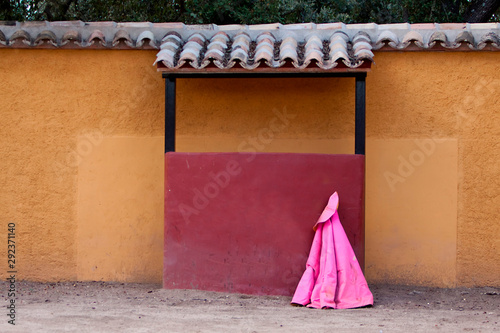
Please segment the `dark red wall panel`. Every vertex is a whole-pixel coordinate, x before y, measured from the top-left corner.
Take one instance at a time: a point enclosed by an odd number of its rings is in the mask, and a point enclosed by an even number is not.
[[[312,229],[332,193],[338,191],[340,199],[339,216],[362,267],[364,262],[364,155],[338,155],[271,153],[167,153],[165,159],[165,231],[163,288],[176,289],[196,289],[254,294],[283,295],[292,295],[304,269],[314,233]]]

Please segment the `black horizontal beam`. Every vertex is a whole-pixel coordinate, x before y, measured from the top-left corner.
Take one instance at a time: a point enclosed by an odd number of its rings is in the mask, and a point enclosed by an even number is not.
[[[228,73],[213,72],[195,73],[179,73],[181,72],[171,73],[163,72],[162,74],[163,78],[234,78],[317,78],[340,77],[351,77],[355,78],[360,77],[366,77],[366,72],[302,72],[286,73],[282,72],[270,73],[246,72]]]

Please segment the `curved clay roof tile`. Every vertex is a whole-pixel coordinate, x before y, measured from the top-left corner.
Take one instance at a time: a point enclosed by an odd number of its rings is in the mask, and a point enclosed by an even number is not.
[[[347,67],[352,68],[356,68],[361,66],[364,62],[364,60],[355,61],[343,60],[342,61]]]
[[[157,55],[156,61],[155,61],[153,65],[155,65],[159,62],[161,62],[168,68],[174,68],[174,61],[175,53],[174,53],[170,50],[161,50]]]
[[[222,41],[214,40],[207,46],[207,52],[208,52],[213,49],[221,50],[224,53],[227,48],[227,44]]]
[[[31,43],[31,38],[29,34],[29,33],[24,30],[16,30],[11,36],[9,42],[10,45],[14,43],[17,39],[21,39],[24,44],[30,45]]]
[[[275,67],[274,60],[274,46],[275,38],[270,34],[266,34],[262,33],[257,39],[257,46],[256,46],[254,59],[258,66],[262,60],[265,62],[267,66],[271,67]]]
[[[176,50],[180,48],[181,46],[179,42],[173,38],[169,38],[161,43],[160,49],[170,48],[171,49]]]
[[[230,38],[229,37],[224,31],[220,31],[211,37],[210,41],[218,40],[228,42]]]
[[[187,52],[187,51],[191,50],[195,50],[198,52],[203,48],[204,44],[202,40],[197,37],[195,37],[189,40],[188,40],[186,44],[184,44],[182,50]]]
[[[322,46],[323,44],[323,42],[317,35],[313,34],[315,35],[311,35],[310,37],[306,39],[306,47],[309,44],[316,44]]]
[[[484,48],[487,44],[491,44],[493,46],[497,48],[500,48],[500,36],[493,32],[489,32],[481,38],[481,39],[477,46],[480,50]]]
[[[398,46],[399,40],[396,34],[392,31],[388,30],[384,30],[383,32],[379,34],[376,40],[374,48],[376,50],[381,48],[387,45],[393,48],[397,48]]]
[[[290,36],[284,38],[281,43],[280,48],[281,49],[287,48],[291,48],[296,49],[298,44],[297,40],[294,38]]]
[[[274,42],[270,39],[262,39],[257,43],[256,50],[259,50],[260,48],[267,47],[273,49],[274,49]]]
[[[330,37],[330,41],[335,38],[342,38],[345,42],[349,41],[349,37],[345,32],[341,31],[335,31]]]
[[[349,58],[346,52],[342,50],[335,50],[335,51],[330,53],[331,61],[333,62],[337,62],[342,59],[347,60],[349,60]]]
[[[255,61],[257,62],[263,60],[265,60],[268,66],[272,66],[272,63],[274,56],[273,48],[264,46],[259,48],[256,52],[255,57]]]
[[[469,44],[469,47],[474,48],[474,38],[472,34],[468,31],[463,31],[459,33],[455,40],[455,44],[457,48],[459,46],[463,43],[465,43]]]
[[[330,49],[341,47],[347,49],[347,44],[348,40],[346,40],[341,36],[343,35],[338,35],[336,36],[332,36],[332,37],[329,42],[329,45]]]
[[[235,35],[233,39],[242,38],[244,38],[247,39],[249,42],[251,39],[247,32],[242,31],[240,32],[239,32]]]
[[[371,43],[371,41],[370,37],[367,33],[363,31],[358,31],[360,32],[356,33],[352,40],[353,43],[355,43],[363,41]]]
[[[264,39],[268,39],[272,41],[273,43],[277,40],[276,39],[272,33],[268,32],[261,32],[257,37],[256,42],[259,43]]]
[[[180,34],[174,31],[171,31],[167,33],[161,40],[162,44],[165,41],[169,40],[174,41],[178,44],[181,44],[182,42],[182,38]]]
[[[196,54],[189,52],[184,53],[183,55],[182,53],[177,64],[175,67],[176,68],[182,67],[185,63],[189,63],[193,68],[198,68],[198,54]]]
[[[279,59],[280,65],[281,67],[284,63],[285,65],[286,59],[291,60],[294,65],[294,66],[298,66],[298,55],[296,49],[297,48],[287,47],[283,47],[285,48],[280,48]]]
[[[112,44],[113,47],[117,45],[121,42],[124,42],[127,46],[132,47],[134,47],[134,44],[129,34],[126,30],[118,30],[115,35],[113,39]]]
[[[233,42],[232,47],[233,50],[240,48],[244,50],[246,52],[248,52],[250,48],[250,44],[247,40],[239,38]]]
[[[423,48],[424,46],[424,40],[422,35],[418,32],[414,30],[411,30],[404,36],[402,41],[398,48],[402,48],[401,49],[408,47],[412,42],[419,47]]]
[[[242,47],[247,52],[249,51],[251,38],[245,33],[239,33],[233,38],[232,47],[233,49],[237,47]]]
[[[149,40],[149,45],[153,48],[157,49],[158,47],[155,42],[155,38],[153,32],[149,30],[144,30],[146,31],[141,32],[138,37],[136,43],[136,47],[139,48],[143,46],[145,41],[145,40]]]
[[[51,44],[55,46],[57,46],[57,38],[54,32],[53,32],[49,30],[45,30],[41,32],[40,32],[35,40],[34,44],[37,45],[38,45],[42,44],[46,42]]]
[[[368,60],[373,61],[373,59],[374,55],[372,51],[368,49],[362,48],[363,49],[356,50],[354,54],[356,60]]]
[[[65,45],[72,41],[76,43],[80,43],[81,41],[81,36],[79,32],[75,30],[68,30],[63,36],[61,40],[61,45]]]
[[[248,54],[245,50],[240,47],[236,47],[238,48],[232,50],[230,57],[229,63],[228,64],[229,68],[233,67],[236,63],[239,63],[242,67],[246,68],[247,63],[248,59]]]
[[[330,49],[329,53],[330,57],[333,61],[335,61],[337,60],[334,60],[333,55],[334,54],[338,52],[343,52],[341,53],[345,54],[346,59],[348,58],[347,55],[347,45],[345,45],[339,42],[331,44],[330,45]]]
[[[204,59],[214,58],[220,61],[223,61],[225,53],[226,47],[217,43],[211,43],[209,48],[207,48]]]
[[[204,59],[215,59],[221,61],[223,61],[225,53],[223,49],[221,48],[212,48],[205,53],[205,55]]]
[[[305,68],[309,66],[314,60],[318,65],[323,64],[323,55],[322,51],[314,49],[305,53],[304,60],[304,62],[302,66],[301,67]]]
[[[161,50],[167,49],[168,50],[169,50],[175,54],[179,49],[180,48],[179,45],[176,44],[171,42],[166,42],[161,45]]]
[[[201,47],[189,47],[187,43],[186,46],[182,51],[180,55],[180,58],[183,59],[188,59],[193,61],[198,59],[200,53]],[[196,43],[192,43],[195,45],[196,45]]]
[[[212,48],[208,49],[204,56],[203,60],[201,61],[200,68],[203,68],[207,66],[212,62],[219,68],[223,68],[223,65],[225,57],[225,48],[221,47],[219,44],[215,44]]]
[[[371,50],[372,50],[371,44],[367,43],[369,42],[357,42],[353,48],[354,54],[357,60],[360,56],[362,54],[368,55],[370,55],[365,58],[372,60],[374,56]]]
[[[88,44],[89,46],[95,43],[95,40],[97,40],[99,44],[103,45],[101,46],[106,46],[106,42],[105,37],[102,31],[98,30],[94,30],[91,34],[88,39]]]
[[[203,35],[199,33],[194,33],[196,34],[191,35],[188,39],[186,44],[191,42],[193,43],[197,43],[201,46],[203,46],[205,43],[206,39]]]
[[[430,36],[429,41],[429,48],[431,48],[435,46],[438,42],[444,47],[449,47],[449,44],[448,39],[446,35],[443,31],[436,31]]]

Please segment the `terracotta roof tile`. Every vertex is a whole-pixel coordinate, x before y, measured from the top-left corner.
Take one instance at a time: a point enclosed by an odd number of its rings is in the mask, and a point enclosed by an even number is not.
[[[29,22],[0,21],[0,48],[72,48],[113,49],[159,49],[155,63],[162,70],[198,70],[206,68],[262,70],[283,68],[321,70],[334,70],[341,68],[352,70],[369,67],[373,60],[373,50],[383,51],[402,50],[425,50],[500,51],[500,25],[496,23],[450,23],[410,24],[406,23],[377,25],[373,23],[361,24],[326,23],[322,24],[307,23],[284,25],[278,23],[254,25],[188,25],[178,22],[161,23],[139,22],[85,22],[79,21]]]
[[[112,44],[113,47],[118,45],[121,42],[125,43],[128,47],[134,47],[134,44],[129,34],[126,30],[122,29],[117,31],[113,39]]]
[[[439,43],[441,46],[446,47],[450,47],[446,34],[442,31],[434,31],[430,37],[429,40],[429,44],[428,42],[429,48],[435,47],[434,46]]]
[[[376,42],[375,40],[374,50],[379,49],[387,45],[393,48],[397,48],[398,46],[399,40],[397,36],[393,31],[389,30],[383,30],[378,36]]]
[[[10,36],[9,41],[9,45],[12,45],[17,42],[23,43],[28,46],[31,45],[31,37],[29,33],[27,31],[20,29],[21,30],[17,30]]]
[[[57,47],[57,38],[54,32],[53,32],[49,30],[45,30],[41,32],[40,32],[36,38],[34,42],[35,47],[44,43],[50,44]]]
[[[67,30],[69,31],[65,32],[61,40],[61,46],[67,45],[69,43],[75,43],[80,44],[81,42],[81,37],[80,33],[76,30]]]
[[[146,47],[148,46],[152,48],[157,49],[158,47],[155,41],[155,37],[153,32],[149,30],[145,30],[141,32],[137,38],[136,42],[136,46],[137,48]]]
[[[467,31],[463,30],[465,31],[461,31],[457,36],[455,40],[455,44],[458,45],[463,44],[461,43],[466,43],[471,46],[472,49],[474,46],[474,37],[471,32]]]
[[[410,31],[406,33],[402,40],[402,41],[398,47],[399,48],[405,48],[409,46],[412,43],[421,48],[425,47],[423,36],[416,30],[410,30]]]
[[[105,36],[103,32],[99,30],[94,30],[90,35],[88,38],[88,44],[89,46],[95,43],[97,44],[98,43],[103,46],[106,46],[106,40]]]
[[[493,32],[491,32],[483,36],[477,46],[479,50],[480,49],[483,49],[486,45],[490,44],[495,47],[498,48],[500,48],[500,39],[499,35]]]

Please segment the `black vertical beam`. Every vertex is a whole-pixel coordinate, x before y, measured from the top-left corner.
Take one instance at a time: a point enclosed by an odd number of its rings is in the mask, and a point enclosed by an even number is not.
[[[355,86],[355,154],[365,154],[365,120],[366,88],[366,73],[360,73],[356,75]]]
[[[166,76],[165,79],[165,152],[175,152],[176,122],[176,112],[175,108],[176,102],[176,78],[171,76]]]

